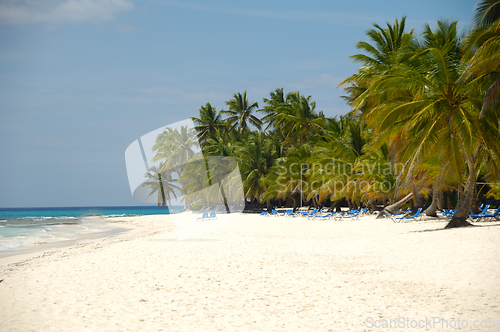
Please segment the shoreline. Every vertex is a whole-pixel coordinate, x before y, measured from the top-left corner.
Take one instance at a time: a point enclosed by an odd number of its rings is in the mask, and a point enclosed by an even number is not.
[[[111,239],[137,229],[138,227],[136,218],[137,219],[145,216],[138,216],[128,217],[121,216],[117,217],[109,217],[104,220],[108,227],[112,227],[111,229],[95,232],[83,234],[77,234],[75,239],[39,243],[8,250],[0,251],[0,268],[5,265],[16,263],[40,256],[47,252],[62,250],[76,246],[82,243],[97,241],[103,239]],[[153,215],[145,215],[146,217],[153,216],[163,218],[169,215],[158,214]]]
[[[111,238],[127,231],[130,229],[122,228],[113,228],[113,229],[85,234],[79,234],[75,239],[40,243],[9,250],[0,251],[0,266],[14,263],[34,257],[44,253],[44,252],[76,246],[80,243],[95,240],[106,238]]]
[[[240,214],[231,222],[191,240],[178,241],[172,223],[164,217],[145,216],[113,219],[116,224],[129,230],[110,238],[92,239],[73,246],[56,249],[14,264],[0,265],[0,289],[3,299],[0,303],[0,325],[11,331],[38,330],[108,331],[169,330],[262,330],[285,331],[301,329],[306,331],[327,330],[357,331],[366,330],[369,322],[407,317],[412,320],[433,317],[467,320],[500,320],[500,311],[496,294],[500,293],[500,222],[481,223],[480,227],[443,230],[446,221],[425,220],[418,222],[394,224],[391,220],[366,216],[356,220],[310,220],[306,218],[264,217],[253,214]]]

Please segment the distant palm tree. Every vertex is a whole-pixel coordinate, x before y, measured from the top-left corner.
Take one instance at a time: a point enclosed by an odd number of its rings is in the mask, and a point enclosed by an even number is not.
[[[222,125],[222,121],[221,114],[217,114],[216,108],[209,103],[207,103],[198,110],[200,114],[199,118],[191,117],[197,126],[195,128],[198,133],[198,137],[200,141],[207,141],[209,134],[215,134],[215,130]]]
[[[282,88],[279,88],[274,91],[270,93],[270,99],[264,98],[263,100],[266,105],[262,109],[256,110],[259,112],[264,112],[265,116],[261,120],[262,122],[267,124],[266,129],[271,127],[275,127],[276,110],[284,104],[286,103],[286,98]]]
[[[266,186],[264,182],[265,178],[273,164],[276,158],[276,147],[273,141],[263,132],[254,132],[247,136],[238,147],[236,154],[239,162],[243,183],[245,197],[261,202],[265,201],[262,195],[266,190]]]
[[[168,202],[169,211],[173,211],[171,203],[171,196],[177,198],[176,194],[176,190],[179,190],[179,187],[174,184],[175,182],[167,172],[161,172],[160,170],[163,166],[162,162],[158,167],[153,165],[145,175],[145,177],[150,179],[142,184],[143,187],[148,186],[151,188],[151,193],[145,199],[156,193],[158,194],[158,207],[165,208]]]
[[[364,153],[364,149],[367,141],[364,137],[364,126],[357,120],[349,118],[342,118],[337,121],[331,120],[323,133],[324,139],[318,141],[315,146],[308,161],[309,164],[317,166],[306,173],[311,181],[320,183],[316,190],[320,201],[328,198],[333,201],[346,197],[350,207],[354,207],[356,199],[360,198],[361,196],[357,189],[356,181],[360,179],[355,174],[354,168]]]
[[[275,116],[274,117],[275,124],[280,128],[283,133],[286,133],[286,140],[292,143],[298,143],[299,149],[307,141],[313,131],[320,129],[323,122],[323,120],[315,111],[316,103],[311,100],[311,96],[305,97],[300,95],[299,91],[287,94],[287,102],[277,107]]]
[[[243,94],[239,93],[234,94],[232,99],[226,102],[226,105],[229,106],[229,110],[224,110],[219,113],[228,114],[228,118],[224,119],[232,126],[231,129],[234,130],[238,130],[240,139],[247,129],[248,127],[248,122],[254,125],[260,129],[262,124],[261,120],[254,116],[252,113],[258,109],[258,102],[250,103],[249,102],[245,91]]]
[[[198,139],[194,129],[190,129],[186,126],[182,126],[180,130],[176,129],[168,128],[157,137],[155,145],[153,145],[153,151],[156,151],[156,154],[152,161],[155,162],[159,160],[163,160],[163,165],[162,172],[168,169],[173,169],[177,172],[178,176],[182,176],[182,165],[184,165],[196,157],[194,149],[199,145]]]

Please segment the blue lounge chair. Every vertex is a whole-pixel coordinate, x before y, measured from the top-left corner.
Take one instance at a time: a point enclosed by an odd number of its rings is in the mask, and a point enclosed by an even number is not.
[[[454,209],[443,209],[442,214],[446,217],[452,217],[452,215],[457,211]]]
[[[343,214],[341,213],[337,214],[334,216],[335,220],[339,220],[350,219],[358,219],[361,211],[357,210],[352,212],[350,211],[348,212]]]
[[[261,213],[261,216],[269,216],[268,212],[265,211]]]
[[[495,211],[494,213],[490,214],[485,214],[478,218],[476,219],[489,219],[484,221],[492,221],[493,219],[500,220],[500,215],[499,217],[500,211],[500,205]]]
[[[312,219],[326,217],[327,215],[331,215],[331,213],[329,213],[326,215],[322,215],[320,210],[316,211],[315,213],[311,213],[307,215],[308,219]]]
[[[311,211],[311,213],[304,212],[306,213],[301,215],[305,216],[310,217],[311,217],[319,213],[320,211],[317,209],[313,209],[313,211]]]
[[[486,214],[488,209],[490,205],[486,205],[482,211],[478,214],[470,214],[469,217],[473,219],[476,219],[481,218]]]
[[[292,212],[294,211],[290,209],[286,209],[284,213],[279,216],[295,216],[297,215]]]
[[[217,219],[216,212],[211,212],[209,216],[210,219]]]
[[[201,217],[197,218],[197,220],[205,220],[209,219],[209,215],[208,212],[204,212]]]
[[[407,208],[406,211],[405,211],[401,213],[396,213],[391,216],[392,217],[398,216],[405,215],[409,212],[410,212],[410,208]]]
[[[422,210],[422,208],[418,208],[417,212],[412,216],[406,216],[394,218],[392,216],[391,218],[395,223],[400,222],[404,220],[416,220],[421,218],[420,214]]]
[[[333,217],[335,213],[329,213],[325,215],[320,215],[312,216],[315,218],[324,219],[328,219],[333,218]]]
[[[271,216],[278,216],[278,211],[275,209],[274,208],[271,212]]]
[[[352,209],[354,210],[350,210],[346,212],[340,212],[336,214],[339,216],[346,216],[350,215],[359,214],[359,209]]]

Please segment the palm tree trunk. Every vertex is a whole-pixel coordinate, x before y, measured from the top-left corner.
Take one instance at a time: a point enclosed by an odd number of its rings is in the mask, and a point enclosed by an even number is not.
[[[476,186],[474,186],[474,191],[473,198],[471,206],[471,211],[473,214],[477,214],[480,212],[479,209],[479,203],[478,199],[477,190]]]
[[[230,210],[228,204],[226,196],[222,186],[222,184],[223,183],[219,182],[219,186],[220,190],[223,200],[225,207],[227,213],[230,214]]]
[[[466,154],[466,158],[469,171],[469,178],[467,183],[465,200],[464,198],[456,211],[453,215],[449,223],[445,227],[445,229],[452,228],[473,226],[467,220],[471,206],[474,194],[474,190],[476,181],[476,171],[473,160],[468,156]]]
[[[412,192],[413,196],[414,208],[415,210],[422,207],[422,203],[419,197],[418,192],[418,191],[415,185],[413,184],[411,187]]]
[[[437,215],[436,211],[439,200],[439,193],[438,189],[437,189],[442,177],[445,167],[442,167],[439,176],[437,177],[435,182],[433,186],[432,201],[431,205],[424,211],[425,214],[432,217],[437,217]]]
[[[461,202],[463,201],[462,196],[462,192],[465,188],[460,184],[458,188],[457,195],[457,202],[455,208],[456,211],[459,207]]]
[[[166,198],[165,196],[163,184],[161,174],[159,173],[158,175],[160,187],[160,190],[162,199],[161,204],[162,208],[165,208],[166,202]],[[160,206],[160,202],[157,203],[159,203],[158,205]]]
[[[385,217],[386,214],[393,214],[398,210],[400,209],[402,205],[409,201],[413,196],[413,193],[409,193],[409,194],[405,196],[405,197],[393,204],[385,207],[378,215],[376,219],[380,219]]]
[[[448,209],[452,209],[452,207],[451,196],[453,191],[452,190],[448,190],[446,193],[446,208]]]
[[[368,200],[368,205],[370,209],[370,210],[375,211],[376,209],[376,199],[372,199],[374,198]]]
[[[445,205],[443,204],[445,203],[444,196],[444,192],[442,191],[438,191],[438,198],[437,207],[439,210],[443,210]]]
[[[431,204],[424,212],[427,216],[436,217],[437,217],[437,212],[436,214],[438,199],[437,181],[433,187],[432,200]]]

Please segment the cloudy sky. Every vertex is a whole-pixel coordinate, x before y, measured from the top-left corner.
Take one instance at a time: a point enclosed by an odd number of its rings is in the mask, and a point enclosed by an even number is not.
[[[347,57],[356,53],[355,43],[365,39],[365,33],[375,22],[381,25],[406,15],[408,27],[420,32],[427,21],[432,27],[438,19],[459,20],[460,30],[470,27],[475,0],[381,0],[321,1],[269,0],[237,1],[220,0],[146,1],[116,0],[1,0],[0,5],[0,207],[89,206],[138,205],[132,198],[127,180],[124,156],[126,147],[140,136],[159,127],[197,115],[201,105],[210,101],[219,111],[234,93],[246,91],[250,101],[260,102],[277,88],[283,87],[286,92],[299,90],[317,102],[317,110],[333,117],[349,110],[340,97],[343,91],[337,88],[338,83],[356,71],[357,66]]]

